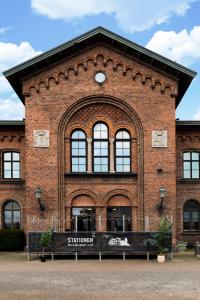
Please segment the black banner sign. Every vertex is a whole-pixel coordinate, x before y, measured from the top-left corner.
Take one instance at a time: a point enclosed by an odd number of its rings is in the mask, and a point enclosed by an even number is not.
[[[156,232],[65,232],[63,233],[53,232],[51,242],[48,248],[44,248],[46,252],[62,253],[79,252],[116,252],[120,253],[125,252],[154,252],[158,251],[155,239]],[[28,246],[29,252],[34,253],[42,252],[42,248],[40,244],[40,239],[42,232],[28,232]],[[171,250],[171,234],[169,234],[165,242],[165,247],[168,252]]]

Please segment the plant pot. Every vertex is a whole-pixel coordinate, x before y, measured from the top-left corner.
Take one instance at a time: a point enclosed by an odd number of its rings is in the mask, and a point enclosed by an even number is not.
[[[157,261],[160,263],[164,263],[165,261],[165,255],[163,254],[164,255],[159,254],[158,256],[157,254]]]
[[[181,241],[177,241],[177,244],[178,252],[182,252],[185,251],[187,246],[187,242]]]
[[[40,257],[41,262],[46,262],[46,257],[42,255]]]

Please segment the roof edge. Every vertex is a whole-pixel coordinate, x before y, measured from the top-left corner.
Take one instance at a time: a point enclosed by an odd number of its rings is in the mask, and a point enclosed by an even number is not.
[[[142,46],[127,39],[109,30],[99,26],[87,32],[64,43],[30,59],[15,66],[4,71],[3,74],[6,78],[7,77],[32,65],[55,54],[84,40],[99,33],[103,34],[108,37],[114,39],[119,42],[124,44],[129,47],[153,58],[171,67],[176,69],[181,72],[185,73],[190,76],[194,78],[196,76],[197,72],[167,58]]]
[[[25,126],[25,121],[21,120],[0,120],[0,126]]]

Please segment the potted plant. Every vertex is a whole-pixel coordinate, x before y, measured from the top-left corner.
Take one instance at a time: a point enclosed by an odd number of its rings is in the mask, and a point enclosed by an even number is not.
[[[165,257],[167,249],[166,248],[166,241],[168,237],[171,230],[172,225],[170,221],[165,217],[163,217],[162,219],[161,217],[160,223],[159,230],[155,237],[155,240],[159,250],[159,253],[157,257],[157,261],[160,262],[165,262]]]
[[[41,261],[41,262],[45,262],[46,261],[45,252],[45,248],[47,248],[50,244],[52,236],[52,234],[51,230],[46,231],[48,232],[43,232],[40,237],[40,244],[42,248],[43,253],[42,254],[40,257]]]

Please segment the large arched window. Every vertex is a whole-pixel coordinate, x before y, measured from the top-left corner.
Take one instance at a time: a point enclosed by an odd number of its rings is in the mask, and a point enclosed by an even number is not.
[[[125,130],[121,130],[117,132],[115,139],[115,168],[116,172],[130,172],[131,170],[131,161],[130,144],[131,146],[130,139],[130,134]]]
[[[81,130],[77,130],[73,132],[71,136],[71,171],[74,172],[86,172],[87,170],[86,166],[87,164],[87,158],[86,160],[87,155],[86,151],[87,147],[86,141],[86,137],[85,133]]]
[[[20,153],[18,152],[10,151],[8,152],[4,152],[3,155],[3,178],[6,179],[16,179],[20,178]]]
[[[3,208],[3,224],[4,228],[20,228],[21,226],[21,212],[20,205],[15,201],[7,201]]]
[[[186,231],[200,231],[200,205],[197,201],[193,200],[189,200],[184,204],[183,211],[183,230]]]
[[[200,177],[200,152],[188,151],[183,153],[183,178],[188,179],[199,179]]]
[[[108,130],[107,126],[103,123],[98,123],[94,126],[93,131],[93,171],[99,173],[108,172],[109,170],[109,149],[108,134]]]

